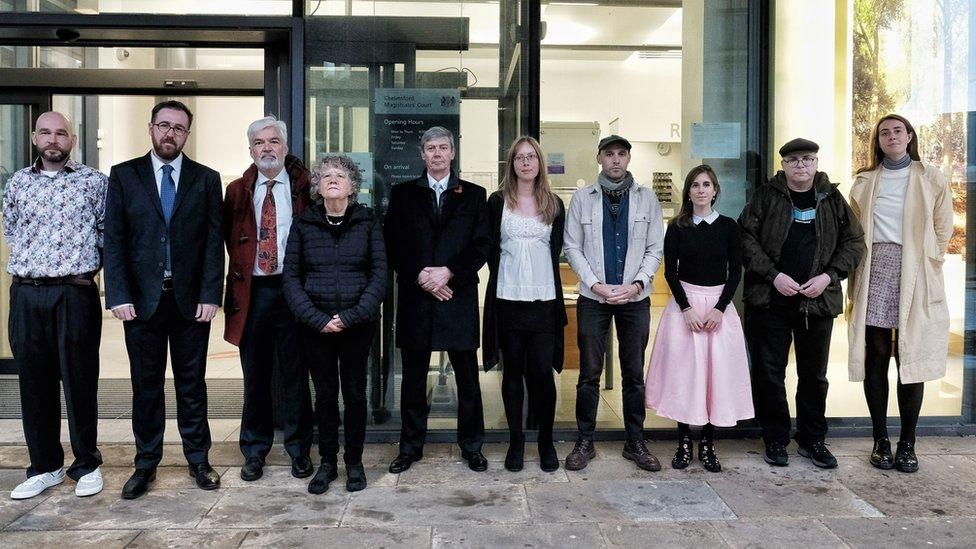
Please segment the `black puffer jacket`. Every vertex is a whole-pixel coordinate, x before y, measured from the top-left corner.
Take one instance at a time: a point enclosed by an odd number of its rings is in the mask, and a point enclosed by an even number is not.
[[[381,226],[370,208],[353,203],[344,229],[337,237],[328,229],[323,206],[317,205],[307,210],[294,220],[289,236],[283,267],[283,291],[289,307],[299,321],[317,331],[321,330],[336,313],[347,327],[379,319],[380,306],[386,294],[387,260]]]
[[[801,298],[800,309],[803,314],[834,317],[843,311],[843,299],[840,282],[854,272],[865,249],[863,231],[846,200],[823,172],[817,172],[814,179],[816,202],[815,227],[817,242],[810,278],[826,272],[830,277],[830,283],[818,298]],[[743,299],[746,305],[754,307],[766,307],[770,304],[772,292],[777,292],[772,283],[779,271],[775,266],[779,260],[782,247],[793,221],[793,207],[784,172],[780,171],[765,185],[759,187],[740,215],[739,222],[742,232],[743,260],[745,275]]]

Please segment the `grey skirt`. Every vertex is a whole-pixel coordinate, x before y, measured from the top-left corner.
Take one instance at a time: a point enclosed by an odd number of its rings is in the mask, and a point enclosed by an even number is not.
[[[882,328],[897,328],[899,323],[899,310],[902,246],[894,243],[882,242],[871,244],[871,265],[868,290],[866,318],[866,325]]]

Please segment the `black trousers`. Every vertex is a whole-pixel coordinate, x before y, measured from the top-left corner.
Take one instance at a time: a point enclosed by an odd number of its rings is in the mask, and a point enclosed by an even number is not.
[[[170,353],[176,396],[178,425],[185,457],[189,465],[207,461],[212,440],[207,416],[207,391],[205,379],[210,323],[186,319],[179,313],[173,290],[163,292],[156,312],[148,319],[137,318],[124,324],[126,346],[129,359],[133,394],[132,424],[136,445],[135,468],[156,468],[162,457],[165,422],[164,387],[167,347]]]
[[[527,387],[529,406],[538,422],[538,445],[551,444],[556,402],[556,389],[552,365],[555,334],[550,332],[532,332],[517,330],[508,330],[503,328],[500,332],[499,340],[503,361],[502,388],[503,403],[510,432],[513,441],[523,437],[523,404],[525,391]]]
[[[251,282],[250,304],[240,343],[240,353],[244,385],[244,399],[240,435],[240,449],[245,458],[258,458],[263,462],[274,442],[274,428],[272,398],[272,372],[277,369],[282,395],[280,408],[285,451],[293,458],[309,455],[312,436],[311,400],[308,383],[308,371],[301,354],[298,326],[284,299],[280,276],[254,277]]]
[[[30,459],[27,475],[32,476],[57,470],[64,465],[64,453],[60,438],[61,430],[60,383],[64,392],[72,451],[75,459],[66,472],[75,481],[100,466],[103,461],[97,447],[97,387],[99,372],[99,349],[102,323],[101,310],[97,286],[52,285],[38,286],[14,283],[10,289],[9,339],[18,371],[24,432]]]
[[[648,297],[640,301],[617,305],[604,304],[580,295],[577,306],[578,342],[580,353],[580,369],[577,387],[576,415],[580,437],[591,441],[595,431],[598,405],[600,400],[600,385],[611,320],[615,322],[617,330],[625,430],[629,440],[642,439],[645,414],[644,354],[648,343],[650,316],[650,301]]]
[[[315,388],[315,416],[318,428],[318,447],[322,462],[336,464],[339,445],[338,434],[340,419],[338,400],[340,388],[344,405],[344,463],[349,464],[361,464],[367,421],[367,372],[369,352],[377,330],[377,323],[373,322],[367,324],[349,327],[338,333],[323,334],[303,327],[303,349]]]
[[[427,394],[427,380],[432,350],[401,349],[403,376],[401,387],[401,420],[400,452],[413,455],[422,453],[427,431],[427,420],[430,409],[430,404]],[[461,449],[469,452],[480,451],[484,438],[484,422],[482,397],[480,388],[478,359],[475,350],[454,350],[447,352],[454,371],[458,397],[457,442]]]
[[[804,315],[794,306],[775,304],[766,308],[749,307],[746,311],[746,325],[752,365],[751,374],[754,404],[757,418],[762,428],[765,443],[777,442],[787,444],[790,438],[791,423],[785,385],[785,378],[791,344],[795,343],[798,382],[796,396],[796,441],[801,444],[824,441],[827,431],[825,412],[828,383],[826,375],[830,342],[834,318],[830,317]]]

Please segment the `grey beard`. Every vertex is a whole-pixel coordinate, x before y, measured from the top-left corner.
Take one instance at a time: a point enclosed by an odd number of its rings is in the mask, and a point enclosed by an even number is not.
[[[268,171],[274,170],[275,171],[279,171],[283,168],[283,163],[279,160],[269,160],[261,159],[256,162],[256,166],[261,170]]]

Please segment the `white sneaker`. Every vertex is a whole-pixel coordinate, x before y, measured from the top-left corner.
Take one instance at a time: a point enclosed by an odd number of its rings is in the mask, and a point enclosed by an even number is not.
[[[103,480],[100,468],[96,468],[96,469],[80,478],[77,482],[75,490],[76,496],[82,497],[91,496],[99,493],[103,488]]]
[[[14,488],[10,495],[11,499],[26,499],[34,497],[38,495],[48,488],[60,484],[64,481],[65,475],[62,467],[55,471],[32,476],[25,481]]]

